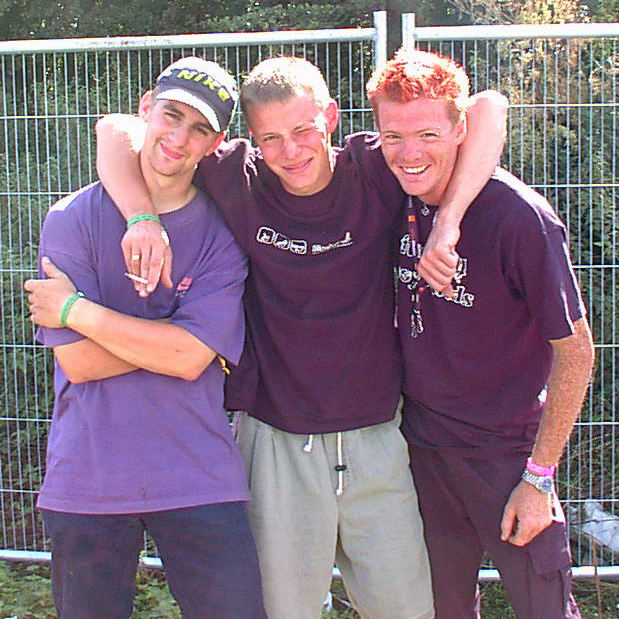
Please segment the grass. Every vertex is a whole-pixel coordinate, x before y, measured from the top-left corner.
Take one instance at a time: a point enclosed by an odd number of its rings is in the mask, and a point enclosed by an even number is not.
[[[51,597],[49,579],[49,565],[34,565],[0,562],[0,619],[57,619]],[[155,570],[139,569],[133,619],[180,619],[180,613],[169,592],[163,574]],[[619,619],[619,582],[596,582],[588,580],[575,582],[574,591],[584,619]],[[481,588],[482,598],[482,613],[484,619],[516,619],[500,583],[483,583]],[[333,610],[322,614],[322,619],[358,619],[358,615],[349,608],[341,582],[335,580],[333,588]]]

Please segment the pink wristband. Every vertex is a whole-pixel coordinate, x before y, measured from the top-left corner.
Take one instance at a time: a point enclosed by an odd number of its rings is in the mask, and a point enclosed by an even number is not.
[[[558,466],[554,465],[549,467],[545,467],[537,464],[533,462],[531,458],[528,458],[526,466],[527,470],[533,474],[539,476],[549,477],[553,477],[557,467]]]

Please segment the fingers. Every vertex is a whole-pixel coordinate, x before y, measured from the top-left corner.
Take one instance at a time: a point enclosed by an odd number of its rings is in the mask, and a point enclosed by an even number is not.
[[[424,253],[417,264],[417,271],[428,284],[433,289],[449,298],[453,298],[453,289],[452,282],[456,272],[459,260],[458,254],[452,249],[434,248]]]
[[[500,528],[501,532],[501,541],[508,541],[516,531],[517,527],[517,521],[515,512],[508,503],[505,509],[503,515],[501,522]]]
[[[165,264],[166,270],[162,282],[164,286],[171,287],[171,251],[169,247],[169,240],[165,231],[158,222],[151,220],[144,220],[133,224],[124,235],[121,245],[126,266],[128,272],[141,278],[147,282],[134,281],[134,288],[143,298],[154,291],[161,277]]]
[[[173,256],[169,245],[165,250],[163,267],[161,271],[161,276],[160,280],[164,287],[168,288],[172,288],[173,284],[171,276],[172,270],[172,264]]]

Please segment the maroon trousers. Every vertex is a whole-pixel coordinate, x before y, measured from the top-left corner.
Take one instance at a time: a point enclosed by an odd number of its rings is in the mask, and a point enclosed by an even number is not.
[[[476,460],[410,445],[411,466],[418,494],[430,560],[437,619],[476,619],[480,618],[477,575],[484,553],[492,559],[500,574],[518,619],[580,619],[581,615],[571,594],[571,556],[564,522],[555,522],[524,548],[500,541],[500,524],[504,507],[511,492],[518,482],[526,461],[526,455],[516,453],[492,460]]]

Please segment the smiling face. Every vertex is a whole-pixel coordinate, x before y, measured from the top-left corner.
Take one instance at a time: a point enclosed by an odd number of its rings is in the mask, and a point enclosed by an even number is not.
[[[427,204],[439,205],[451,177],[457,156],[458,148],[465,136],[465,124],[463,120],[454,124],[448,103],[443,100],[430,98],[422,96],[404,103],[383,99],[379,100],[376,108],[378,125],[381,138],[381,147],[388,166],[398,179],[404,191],[410,195],[417,196]]]
[[[330,137],[338,123],[338,109],[333,101],[323,110],[310,95],[294,95],[282,101],[251,105],[247,111],[248,123],[256,143],[261,149],[265,163],[279,178],[285,190],[294,195],[313,195],[326,187],[332,178],[333,168],[330,150]]]
[[[202,114],[188,104],[165,100],[158,101],[153,98],[152,93],[146,93],[142,98],[140,105],[140,116],[147,121],[145,142],[141,152],[143,170],[145,174],[153,174],[163,177],[173,178],[177,182],[180,178],[191,182],[196,165],[203,157],[211,153],[219,144],[223,138],[223,133],[215,132]]]

